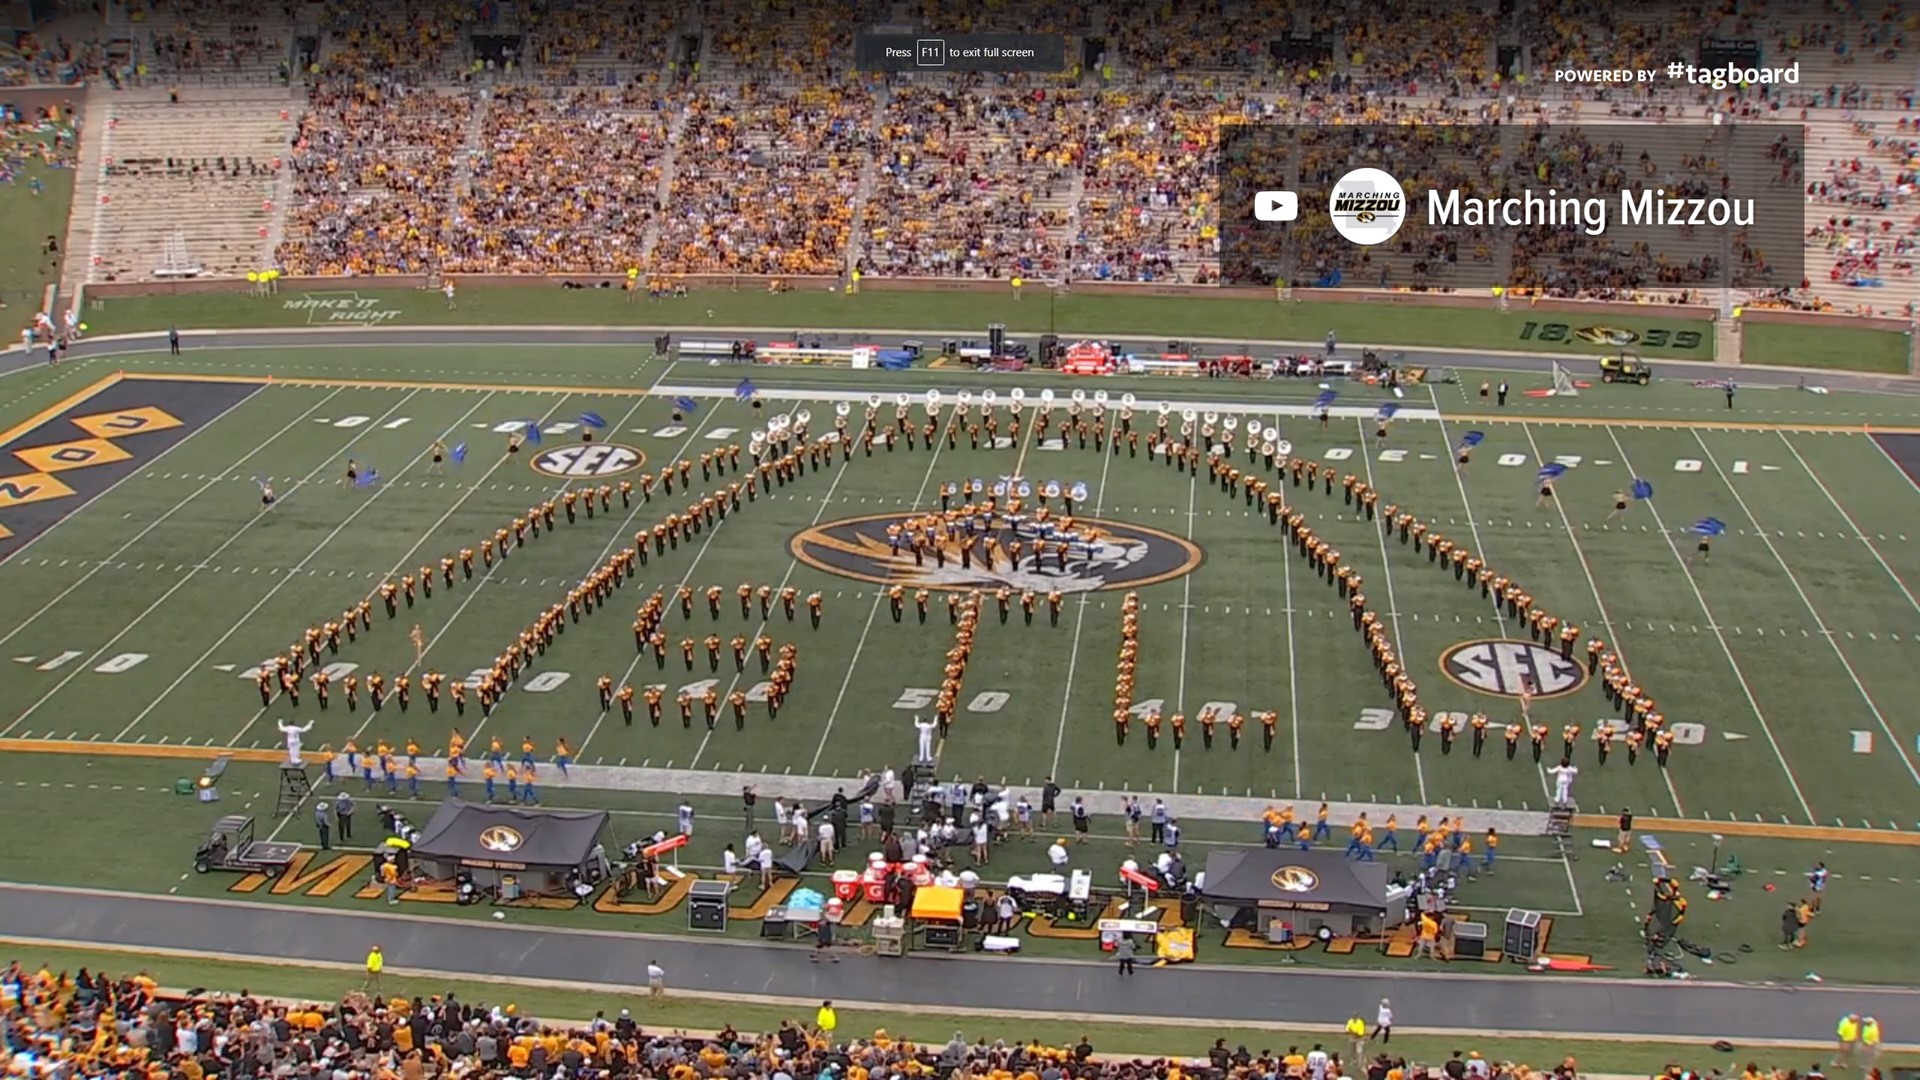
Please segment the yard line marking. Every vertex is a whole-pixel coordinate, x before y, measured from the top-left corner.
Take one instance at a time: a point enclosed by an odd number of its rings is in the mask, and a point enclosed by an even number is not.
[[[1292,552],[1285,550],[1283,543],[1282,562],[1285,601],[1283,611],[1286,627],[1289,694],[1289,721],[1294,763],[1295,784],[1294,799],[1303,799],[1304,782],[1301,752],[1297,668],[1293,622],[1294,602],[1291,576]]]
[[[10,641],[112,562],[124,554],[189,503],[238,469],[247,460],[286,433],[342,391],[336,389],[239,459],[225,472],[216,474],[126,541],[22,622],[0,638],[0,646]],[[137,470],[120,479],[96,496],[70,512],[52,527],[38,534],[13,552],[8,558],[20,555],[41,538],[51,533],[87,507],[101,502],[122,484],[138,475]],[[145,464],[152,466],[257,396],[268,385],[263,383],[258,390],[241,399]]]
[[[1898,574],[1888,563],[1863,531],[1784,433],[1779,433],[1779,437],[1855,535],[1896,585],[1916,612],[1920,612],[1920,603]],[[1,645],[6,639],[0,637]]]
[[[1079,647],[1089,601],[1083,593],[1080,602],[1069,652],[1069,662],[1064,685],[1062,710],[1056,734],[1056,742],[1051,765],[1047,776],[1058,777],[1068,721]],[[1105,452],[1093,516],[1097,520],[1102,510],[1107,489],[1110,467],[1115,455]]]
[[[591,574],[594,568],[604,563],[608,555],[616,545],[626,538],[627,532],[643,507],[649,505],[648,501],[644,500],[631,508],[614,536],[604,547],[592,566],[588,567],[586,574]],[[694,445],[696,441],[718,415],[717,410],[709,409],[705,419],[691,429],[686,437],[667,460],[670,465],[682,459]],[[613,428],[617,430],[631,421],[632,416],[636,414],[641,404],[647,397],[656,396],[653,392],[660,384],[657,378],[648,393],[641,396]],[[710,530],[702,544],[700,555],[705,553],[707,543],[711,543],[712,535],[724,522],[724,519]],[[587,740],[591,738],[607,715],[603,710],[588,733]],[[497,713],[506,704],[508,697],[503,693],[496,702],[493,712]],[[491,719],[491,715],[484,715],[474,729],[474,736]],[[637,663],[637,656],[635,663],[629,666],[622,682],[630,675]],[[577,761],[580,750],[584,749],[587,742],[583,741],[580,748],[576,749],[575,755]],[[455,615],[449,619],[447,626],[451,626],[452,618],[457,618],[459,613],[457,609]],[[490,569],[488,574],[483,576],[483,581],[492,574]],[[667,371],[671,371],[673,365],[669,363]],[[561,489],[563,493],[568,485],[563,485]],[[661,378],[665,377],[666,372],[662,372]],[[362,724],[362,731],[368,725]],[[638,584],[638,578],[632,580]],[[689,487],[686,492],[692,493]],[[369,716],[368,724],[372,721]]]
[[[122,484],[142,474],[143,470],[149,470],[167,456],[222,419],[236,411],[242,405],[250,401],[260,392],[265,389],[267,384],[262,383],[255,391],[236,401],[204,424],[190,432],[180,440],[152,459],[145,462],[95,496],[81,503],[61,516],[52,526],[30,538],[18,548],[0,560],[1,565],[24,553],[42,538],[58,529],[74,516],[90,506],[100,503]],[[0,638],[0,642],[8,640],[20,631],[17,627],[4,638]],[[130,541],[116,552],[116,556],[131,546],[134,541]],[[160,519],[164,520],[180,507],[176,506]],[[146,478],[152,479],[152,472],[146,472]],[[34,615],[33,619],[44,613],[44,609]],[[283,429],[274,436],[274,439],[287,430]],[[149,526],[147,530],[142,530],[141,537],[153,526]],[[189,495],[188,500],[183,500],[182,505],[193,497]],[[63,592],[60,597],[64,597],[67,593]],[[46,565],[44,559],[41,565]],[[200,494],[196,490],[195,495]],[[135,540],[140,539],[136,535]],[[61,599],[57,597],[55,602]],[[34,621],[30,618],[28,622]],[[22,624],[22,628],[27,624]]]
[[[1392,561],[1387,545],[1385,532],[1376,522],[1367,524],[1377,541],[1383,564],[1383,580],[1387,594],[1394,649],[1398,655],[1406,656],[1402,638],[1399,611],[1393,586]],[[1376,489],[1363,418],[1354,417],[1361,450],[1359,454],[1364,466],[1369,488]],[[1429,800],[1421,757],[1417,752],[1412,755],[1415,764],[1420,804],[1426,804]],[[1290,559],[1293,553],[1289,550],[1285,555]]]
[[[1556,496],[1552,501],[1559,514],[1589,587],[1613,651],[1625,663],[1624,648],[1611,620],[1590,565],[1572,527],[1563,501]],[[1686,816],[1670,769],[1660,769],[1674,807],[1676,817]],[[1544,466],[1546,462],[1529,425],[1522,423],[1522,428],[1538,465]]]
[[[886,595],[884,589],[875,589],[875,598],[852,655],[847,662],[846,672],[829,713],[808,772],[816,774],[838,713],[843,704],[859,659]],[[928,468],[909,508],[916,511],[926,495],[948,435],[958,421],[958,408],[950,408],[947,420],[930,456]],[[1026,439],[1031,439],[1032,428],[1029,423]]]
[[[1179,663],[1176,698],[1176,711],[1184,714],[1184,697],[1186,688],[1191,604],[1192,573],[1183,575],[1183,598],[1181,606],[1181,629]],[[1195,508],[1198,486],[1198,476],[1196,468],[1189,471],[1189,498],[1186,514],[1186,539],[1191,542],[1194,534]],[[1178,795],[1182,751],[1177,746],[1173,753],[1173,775],[1171,791]]]
[[[386,582],[410,563],[414,554],[433,534],[478,488],[492,472],[507,460],[507,454],[500,459],[435,521],[392,569],[376,578],[376,582]],[[270,704],[260,708],[228,743],[236,744],[253,725],[259,721],[272,706]],[[467,415],[483,407],[495,394],[489,391]],[[463,416],[450,425],[445,434],[450,434],[467,418]],[[361,599],[370,601],[378,591],[377,583]],[[273,700],[278,701],[283,695],[282,691],[276,689],[273,693]]]
[[[254,605],[228,627],[203,653],[137,714],[114,739],[121,740],[190,677],[204,668],[208,659],[278,592],[297,577],[306,566],[323,551],[355,520],[385,492],[385,486],[379,486],[357,506],[302,559],[261,595]],[[373,423],[362,428],[362,433],[379,430],[379,423],[392,415],[418,392],[409,393]],[[403,474],[428,453],[430,448],[424,448],[404,465],[398,473]],[[321,468],[325,468],[341,452],[337,450]],[[182,584],[196,572],[197,568],[182,579]],[[348,447],[363,436],[357,434]],[[320,470],[316,469],[302,484]]]
[[[1895,749],[1916,786],[1920,786],[1920,771],[1874,701],[1836,640],[1828,632],[1827,626],[1798,579],[1767,535],[1748,505],[1709,449],[1697,429],[1694,434],[1705,458],[1714,468],[1743,512],[1753,523],[1763,543],[1778,563],[1821,633],[1842,665],[1856,690]]]
[[[1654,499],[1645,500],[1659,534],[1665,541],[1696,598],[1750,708],[1759,724],[1809,823],[1817,824],[1818,820],[1811,808],[1726,638],[1686,561],[1661,517]],[[1612,428],[1605,428],[1622,463],[1631,475],[1639,475],[1625,449]]]
[[[845,458],[836,467],[836,474],[808,528],[817,527],[831,505],[833,492],[852,467],[851,458]],[[718,724],[717,719],[715,725],[708,728],[686,768],[691,769],[696,767],[707,749]],[[785,589],[801,562],[797,557],[790,557],[789,564],[781,580],[774,588],[776,596]],[[738,669],[720,698],[725,699],[737,690],[744,673]],[[706,553],[708,547],[704,546],[688,569],[687,577],[681,581],[681,587],[685,586],[700,558]],[[753,636],[755,640],[763,633],[771,621],[769,617],[761,620]],[[639,663],[641,656],[637,653],[629,671]],[[840,447],[836,444],[830,444],[828,448],[829,455]],[[712,538],[711,532],[708,537],[709,545]],[[600,726],[596,720],[595,730]],[[603,711],[601,719],[607,715]]]
[[[19,715],[4,729],[0,729],[0,738],[10,734],[83,671],[89,670],[96,661],[168,599],[189,583],[200,571],[196,568],[187,572],[156,600],[121,628],[89,658],[71,671],[51,689]],[[291,498],[298,489],[331,465],[340,454],[379,427],[376,423],[361,427],[343,447],[329,451],[325,459],[289,490],[284,497]],[[272,511],[262,507],[205,558],[211,560],[237,541]],[[379,419],[383,421],[412,397],[411,392]],[[181,679],[201,665],[197,662]],[[152,710],[150,704],[141,716]]]

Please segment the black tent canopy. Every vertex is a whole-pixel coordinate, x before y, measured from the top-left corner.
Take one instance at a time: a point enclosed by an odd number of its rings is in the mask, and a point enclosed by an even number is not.
[[[1264,933],[1275,919],[1291,924],[1297,933],[1314,932],[1324,925],[1340,935],[1380,930],[1404,920],[1404,892],[1388,890],[1388,868],[1384,863],[1355,861],[1332,849],[1301,850],[1289,848],[1243,848],[1214,851],[1207,860],[1202,898],[1221,917]]]
[[[567,874],[576,869],[586,874],[592,866],[610,815],[605,811],[570,811],[507,807],[452,800],[443,802],[412,846],[412,855],[440,877],[451,878],[464,868],[483,886],[498,884],[502,875],[520,875],[523,887],[531,891],[554,890],[563,885]],[[545,874],[544,887],[538,878]]]

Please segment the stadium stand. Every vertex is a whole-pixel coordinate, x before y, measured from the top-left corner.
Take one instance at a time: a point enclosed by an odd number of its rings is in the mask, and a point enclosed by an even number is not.
[[[299,104],[285,89],[228,88],[206,101],[187,96],[175,102],[167,90],[128,90],[109,96],[82,144],[82,168],[76,186],[76,206],[94,208],[91,216],[80,210],[68,243],[75,256],[88,258],[90,279],[109,281],[171,276],[237,276],[266,264],[273,231],[286,198],[281,169]]]
[[[558,0],[506,7],[441,0],[390,6],[359,0],[243,5],[236,0],[136,0],[124,15],[134,50],[62,41],[13,66],[11,78],[97,63],[138,90],[89,89],[90,129],[113,129],[84,148],[74,271],[84,281],[135,280],[181,264],[224,275],[272,258],[292,274],[491,273],[801,274],[1213,283],[1219,276],[1214,152],[1222,124],[1253,121],[1319,124],[1726,120],[1805,124],[1808,140],[1807,278],[1755,291],[1755,303],[1895,315],[1920,311],[1912,257],[1920,229],[1909,209],[1920,143],[1902,21],[1887,12],[1826,0],[1804,5],[1678,3],[1662,14],[1589,0],[1530,0],[1510,26],[1493,0],[1330,9],[1293,0],[1242,0],[1214,6],[1102,5],[1066,0],[957,9],[950,5],[731,0],[682,13],[630,0],[605,6]],[[1067,33],[1070,70],[1059,76],[863,75],[850,71],[852,32],[861,25],[910,25],[947,33],[1015,26]],[[1773,95],[1683,87],[1576,91],[1501,76],[1500,52],[1517,47],[1529,72],[1564,64],[1646,66],[1689,54],[1703,35],[1759,38],[1772,62],[1802,61],[1802,84]],[[1487,255],[1456,235],[1437,247],[1412,236],[1393,253],[1313,252],[1294,277],[1308,284],[1335,271],[1369,285],[1449,287],[1450,267]],[[1715,253],[1671,250],[1585,295],[1679,294]],[[157,158],[161,200],[114,198],[143,175],[125,161]],[[152,148],[165,132],[194,132],[189,164]],[[102,177],[84,155],[110,140],[119,162]],[[289,101],[266,97],[291,58],[294,66]],[[284,178],[256,175],[246,167],[284,154]],[[155,104],[156,87],[183,84],[180,106]],[[155,203],[193,203],[181,225]],[[1274,41],[1281,29],[1305,51],[1283,52]],[[491,52],[476,43],[483,34],[512,44]]]

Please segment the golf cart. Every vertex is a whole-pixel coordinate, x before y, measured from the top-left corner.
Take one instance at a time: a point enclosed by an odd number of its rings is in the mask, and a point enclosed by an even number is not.
[[[216,822],[207,839],[197,851],[194,860],[194,871],[204,874],[215,870],[257,873],[273,877],[285,870],[300,850],[299,843],[287,842],[257,841],[255,837],[255,818],[245,815],[227,815]]]
[[[1604,357],[1599,361],[1602,377],[1604,383],[1629,382],[1644,386],[1649,384],[1652,373],[1651,367],[1636,354],[1624,351],[1617,356]]]

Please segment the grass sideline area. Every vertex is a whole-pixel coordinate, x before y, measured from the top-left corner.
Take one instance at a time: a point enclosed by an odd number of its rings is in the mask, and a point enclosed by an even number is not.
[[[1152,341],[1193,338],[1319,343],[1331,329],[1344,344],[1603,355],[1610,347],[1581,340],[1574,332],[1591,321],[1574,314],[1471,310],[1404,305],[1070,294],[1055,296],[1043,290],[998,293],[865,290],[853,296],[794,291],[776,295],[757,289],[697,291],[682,299],[627,299],[619,290],[569,290],[558,287],[476,287],[459,290],[457,309],[450,310],[436,291],[380,289],[377,282],[346,281],[324,292],[288,290],[261,299],[240,293],[195,293],[89,300],[86,319],[97,334],[182,327],[223,328],[307,325],[315,313],[296,306],[306,297],[357,295],[381,325],[699,325],[790,328],[796,331],[867,329],[945,330],[984,338],[987,325],[1000,322],[1016,333],[1047,332]],[[1712,360],[1714,344],[1710,322],[1670,317],[1651,305],[1630,329],[1642,335],[1641,352],[1649,358]],[[1692,342],[1691,348],[1652,345],[1657,330],[1670,342]]]
[[[1757,322],[1748,322],[1743,327],[1742,363],[1751,365],[1817,368],[1905,376],[1911,372],[1911,340],[1909,334],[1830,323],[1818,326]]]
[[[0,879],[350,911],[386,910],[381,903],[354,895],[371,870],[364,849],[343,849],[305,861],[293,880],[276,885],[228,874],[188,874],[193,846],[219,813],[260,814],[261,835],[274,830],[272,766],[235,763],[223,781],[223,802],[210,806],[173,793],[174,779],[193,776],[205,755],[164,760],[11,753],[0,759],[0,814],[59,813],[73,856],[52,866],[26,849],[0,851]],[[1699,896],[1691,911],[1686,934],[1733,959],[1696,969],[1701,978],[1793,983],[1813,969],[1828,981],[1897,984],[1910,979],[1904,957],[1880,944],[1903,933],[1912,880],[1889,870],[1887,851],[1860,844],[1734,837],[1717,850],[1710,835],[1670,832],[1653,825],[1643,831],[1658,837],[1677,871],[1737,860],[1743,869],[1730,896],[1718,902]],[[1642,955],[1636,924],[1650,902],[1645,857],[1614,855],[1588,846],[1601,833],[1581,831],[1569,862],[1543,837],[1511,836],[1504,842],[1496,872],[1462,883],[1458,903],[1496,923],[1510,906],[1542,911],[1553,920],[1546,950],[1556,955],[1588,955],[1621,971],[1634,971]],[[663,793],[550,787],[543,804],[554,809],[605,810],[611,814],[610,849],[672,827],[681,797]],[[725,843],[739,843],[739,811],[733,798],[691,796],[699,827],[678,861],[683,869],[709,877],[718,872]],[[676,906],[656,916],[607,915],[587,910],[514,909],[507,914],[514,924],[567,929],[635,928],[658,934],[689,934],[684,911]],[[1833,878],[1809,951],[1774,950],[1780,904],[1803,890],[1805,870],[1825,861]],[[1107,810],[1095,818],[1091,840],[1074,851],[1078,864],[1104,869],[1153,852],[1150,846],[1128,851],[1116,816]],[[1254,842],[1255,828],[1247,821],[1189,819],[1182,844],[1196,865],[1213,851]],[[1442,970],[1443,966],[1384,956],[1374,947],[1343,954],[1314,949],[1288,954],[1303,967],[1375,968],[1393,971]],[[364,792],[357,781],[346,786],[371,816],[374,805],[394,805],[418,825],[431,817],[441,791],[429,784],[420,799]],[[1031,871],[1042,861],[1042,843],[1009,842],[981,872],[989,881]],[[1087,959],[1098,955],[1087,941],[1050,938],[1023,931],[1023,952],[1045,958]],[[1221,946],[1222,934],[1202,934],[1201,959],[1209,964],[1272,965],[1273,953]],[[454,919],[490,920],[493,907],[405,904],[406,909]],[[161,843],[117,845],[130,809]],[[279,839],[314,844],[311,817],[302,813],[278,831]],[[728,926],[727,937],[752,941],[759,922],[742,916]],[[761,895],[751,880],[739,886],[733,905],[750,909]],[[1411,855],[1382,853],[1381,859],[1396,870],[1413,871]],[[807,876],[807,887],[829,890],[826,866]],[[1512,969],[1457,962],[1443,970],[1487,972]],[[1632,878],[1613,882],[1606,871],[1619,862]],[[780,793],[777,779],[763,784],[768,800]]]
[[[926,1014],[837,1002],[843,1037],[862,1038],[883,1027],[892,1038],[942,1045],[959,1029],[971,1040],[1070,1046],[1085,1037],[1101,1055],[1200,1058],[1215,1038],[1256,1051],[1319,1044],[1342,1050],[1347,1043],[1342,1032],[1271,1025],[1252,1027],[1156,1023],[1146,1018],[1125,1023],[967,1010],[930,1019]],[[643,988],[563,989],[547,983],[503,985],[415,969],[404,957],[393,957],[384,985],[388,997],[428,997],[453,993],[467,1002],[513,1003],[520,1013],[548,1023],[585,1023],[597,1013],[630,1008],[645,1030],[667,1029],[696,1034],[732,1026],[744,1032],[775,1030],[783,1020],[810,1023],[815,1002],[770,1003],[750,997],[708,998],[672,990],[657,1004],[648,1003]],[[1703,1044],[1656,1042],[1624,1036],[1618,1040],[1566,1040],[1473,1033],[1439,1034],[1415,1024],[1397,1031],[1389,1049],[1413,1062],[1437,1066],[1456,1050],[1476,1050],[1491,1061],[1524,1062],[1546,1070],[1571,1056],[1583,1074],[1655,1075],[1669,1062],[1692,1068],[1722,1067],[1730,1073],[1749,1059],[1783,1064],[1828,1056],[1830,1047],[1744,1047],[1722,1054]],[[251,994],[303,1003],[333,1002],[360,988],[361,978],[352,964],[319,971],[313,965],[285,966],[168,955],[150,955],[9,941],[4,944],[31,970],[144,971],[166,988],[202,988],[210,994]],[[1920,1055],[1888,1052],[1879,1060],[1882,1069],[1914,1064]]]
[[[18,343],[18,328],[28,325],[41,304],[46,286],[59,277],[75,179],[72,168],[49,168],[35,156],[25,162],[10,182],[0,186],[0,235],[9,239],[0,250],[0,301],[8,310],[8,344]],[[61,237],[62,254],[50,257],[43,253],[44,241],[50,235]],[[44,189],[36,197],[28,184],[38,178]]]

